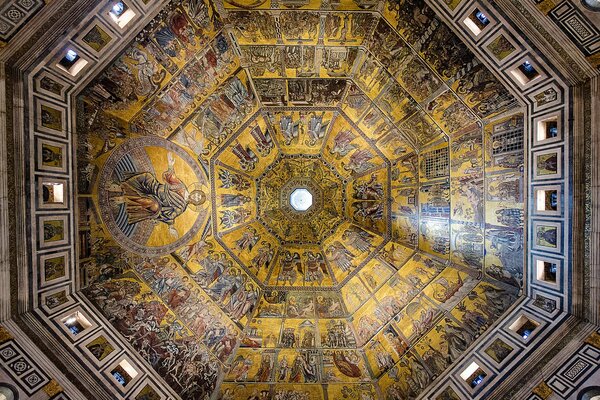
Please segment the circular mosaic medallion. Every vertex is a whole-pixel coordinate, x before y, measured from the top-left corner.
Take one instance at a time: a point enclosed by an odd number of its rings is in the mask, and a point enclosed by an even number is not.
[[[181,148],[173,143],[157,137],[146,137],[129,140],[114,150],[107,160],[101,174],[98,192],[101,214],[104,221],[114,239],[125,248],[137,253],[151,255],[169,253],[186,243],[200,230],[208,215],[206,198],[207,188],[207,179],[195,160]]]

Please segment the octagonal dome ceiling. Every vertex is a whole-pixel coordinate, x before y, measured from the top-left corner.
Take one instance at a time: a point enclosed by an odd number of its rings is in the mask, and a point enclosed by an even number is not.
[[[507,310],[519,293],[523,272],[523,118],[516,100],[423,1],[214,0],[171,1],[78,97],[78,194],[81,223],[86,225],[88,247],[79,255],[86,295],[178,394],[185,399],[207,398],[217,390],[222,398],[244,398],[261,393],[278,398],[415,398],[467,350],[471,343]],[[300,188],[313,195],[309,209],[294,208],[291,197]]]

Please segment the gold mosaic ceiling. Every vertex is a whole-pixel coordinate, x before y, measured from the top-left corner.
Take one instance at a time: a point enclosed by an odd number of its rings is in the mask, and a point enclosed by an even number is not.
[[[498,133],[523,129],[517,102],[423,1],[303,0],[207,2],[186,0],[170,2],[79,97],[78,194],[86,244],[80,258],[88,297],[183,399],[205,398],[218,389],[223,398],[242,398],[261,393],[292,399],[337,398],[415,398],[470,346],[514,301],[522,281],[523,152],[498,139]],[[297,187],[310,190],[314,201],[308,211],[295,211],[288,200]]]

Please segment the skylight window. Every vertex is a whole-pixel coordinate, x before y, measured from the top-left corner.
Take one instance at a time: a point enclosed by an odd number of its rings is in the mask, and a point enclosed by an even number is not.
[[[64,57],[60,60],[59,64],[66,68],[66,69],[70,69],[76,62],[80,57],[74,50],[70,49],[68,49]]]
[[[485,25],[489,24],[490,21],[489,20],[486,16],[485,14],[480,11],[477,10],[475,13],[475,17],[481,22],[481,24]]]
[[[62,58],[58,61],[57,66],[59,68],[73,76],[76,76],[89,62],[82,58],[76,51],[72,49],[68,49]]]
[[[468,383],[471,388],[474,388],[483,382],[487,374],[476,362],[472,362],[460,375],[463,380]]]
[[[117,18],[119,17],[125,12],[126,8],[125,4],[121,1],[117,1],[113,6],[110,12],[111,14]]]
[[[539,324],[536,322],[522,315],[508,328],[521,337],[524,340],[528,340],[535,330],[538,328]]]
[[[475,36],[478,36],[491,22],[487,15],[483,12],[477,8],[463,21],[463,22]]]
[[[124,28],[133,18],[135,14],[131,8],[127,6],[125,2],[121,1],[117,1],[113,3],[113,4],[109,12],[111,18],[120,28]]]
[[[541,142],[546,140],[550,140],[558,138],[561,134],[560,130],[561,130],[559,115],[555,114],[545,118],[537,120],[536,133],[537,142]]]
[[[558,190],[554,189],[537,189],[536,192],[536,207],[537,211],[558,211]]]
[[[76,336],[78,335],[90,327],[91,327],[91,323],[87,319],[85,316],[78,311],[63,319],[62,322],[67,328],[72,335]]]
[[[595,11],[600,11],[600,0],[583,0],[583,4],[589,8]]]
[[[313,196],[308,190],[303,188],[300,188],[293,191],[290,196],[290,204],[294,210],[299,211],[305,211],[309,209],[312,205],[313,201]]]
[[[110,373],[117,382],[124,387],[128,385],[129,383],[133,381],[138,374],[134,367],[126,360],[123,360],[113,368]]]
[[[521,72],[530,80],[534,79],[536,77],[539,75],[533,66],[529,61],[526,61],[518,67]]]
[[[539,281],[541,281],[552,284],[556,284],[558,279],[558,266],[557,262],[550,261],[541,259],[536,259],[536,276]]]
[[[541,75],[534,65],[529,60],[525,60],[520,64],[509,72],[523,85],[525,85],[541,77]]]

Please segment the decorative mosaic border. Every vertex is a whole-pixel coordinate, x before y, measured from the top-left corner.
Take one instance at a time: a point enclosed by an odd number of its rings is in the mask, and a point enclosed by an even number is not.
[[[553,393],[563,398],[568,398],[572,396],[586,385],[587,380],[600,369],[600,332],[596,331],[580,344],[576,351],[570,353],[568,361],[563,364],[556,369],[549,378],[547,378],[533,390],[527,400],[541,400],[546,399]]]
[[[579,48],[586,56],[590,56],[600,52],[600,30],[576,7],[570,1],[564,1],[550,11],[548,15],[563,31],[570,38],[576,43]]]

